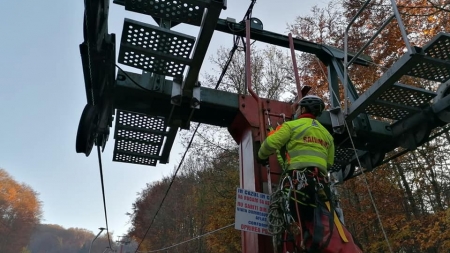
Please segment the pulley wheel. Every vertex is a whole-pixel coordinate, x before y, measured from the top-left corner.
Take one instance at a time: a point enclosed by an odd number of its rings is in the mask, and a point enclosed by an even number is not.
[[[436,93],[437,93],[437,96],[434,98],[433,103],[436,103],[442,99],[450,95],[450,81],[447,81],[439,86]],[[437,115],[438,118],[445,123],[450,123],[450,108],[447,108],[447,109],[440,111]]]
[[[360,160],[362,167],[367,169],[367,171],[370,171],[374,169],[382,163],[386,154],[386,153],[380,150],[370,150],[372,151],[368,151]]]
[[[352,178],[355,171],[355,165],[353,163],[349,163],[341,170],[343,181],[345,181]]]
[[[94,144],[96,134],[96,130],[98,121],[98,111],[96,107],[87,103],[82,113],[78,128],[76,140],[76,153],[83,153],[87,156],[89,156]]]

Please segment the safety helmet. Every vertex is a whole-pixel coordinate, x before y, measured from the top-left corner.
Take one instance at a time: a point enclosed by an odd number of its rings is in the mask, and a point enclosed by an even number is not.
[[[307,108],[307,111],[315,116],[320,116],[325,107],[325,105],[322,99],[319,97],[315,95],[307,95],[302,98],[299,103],[299,106]]]

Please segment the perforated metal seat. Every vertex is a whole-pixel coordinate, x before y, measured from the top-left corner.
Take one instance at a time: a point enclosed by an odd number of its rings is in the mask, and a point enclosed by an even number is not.
[[[440,33],[437,35],[423,47],[423,51],[426,56],[422,62],[420,62],[410,70],[407,74],[411,76],[418,77],[428,80],[440,82],[445,82],[450,79],[450,34],[446,33]]]
[[[208,6],[209,1],[193,0],[125,0],[125,8],[126,10],[144,14],[149,15],[156,19],[164,19],[173,21],[177,23],[185,23],[197,26],[201,24],[205,8]]]
[[[190,55],[195,42],[195,37],[187,35],[129,19],[125,19],[122,36],[118,61],[123,64],[143,70],[147,72],[151,72],[162,75],[175,77],[182,75],[186,67],[190,62]]]
[[[137,113],[118,110],[116,114],[115,146],[114,148],[113,161],[125,162],[130,163],[155,166],[160,158],[160,153],[166,133],[166,125],[165,118],[145,115]]]
[[[396,120],[401,120],[421,111],[424,107],[429,106],[432,99],[436,96],[435,92],[422,89],[407,85],[396,83],[399,79],[406,75],[425,79],[430,81],[443,82],[450,80],[450,34],[445,33],[441,33],[436,36],[420,50],[417,52],[408,53],[403,56],[386,71],[373,85],[352,104],[348,119],[353,119],[361,112],[380,117]]]
[[[382,94],[371,104],[366,108],[365,112],[370,115],[396,120],[400,120],[407,117],[411,114],[418,112],[433,99],[436,95],[436,93],[423,89],[398,83],[395,83]]]

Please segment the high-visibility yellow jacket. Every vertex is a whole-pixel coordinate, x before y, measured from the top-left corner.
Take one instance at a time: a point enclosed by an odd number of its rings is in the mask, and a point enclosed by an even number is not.
[[[289,170],[300,169],[308,167],[318,167],[322,173],[327,174],[328,170],[334,163],[335,148],[333,138],[329,132],[311,115],[302,115],[299,119],[283,123],[281,127],[277,129],[274,133],[268,136],[259,149],[258,155],[260,159],[266,159],[272,154],[286,145],[286,162]]]

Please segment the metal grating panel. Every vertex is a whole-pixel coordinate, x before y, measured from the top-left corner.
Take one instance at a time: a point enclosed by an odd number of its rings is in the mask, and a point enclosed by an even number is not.
[[[348,148],[337,148],[335,152],[335,164],[331,167],[330,171],[338,171],[343,169],[348,164],[349,164],[352,159],[355,155],[355,153],[354,149]]]
[[[437,59],[446,60],[446,61],[450,60],[450,34],[445,33],[441,33],[437,35],[428,43],[428,44],[424,46],[424,50],[425,54],[429,56]]]
[[[155,166],[160,153],[167,127],[164,118],[131,112],[123,111],[118,110],[116,114],[116,122],[115,143],[113,161],[132,163]]]
[[[400,109],[398,108],[394,108],[382,105],[376,104],[371,104],[366,108],[365,112],[370,115],[386,118],[391,119],[399,120],[404,118],[408,116],[410,113],[409,111]]]
[[[115,151],[119,153],[122,151],[126,152],[130,152],[134,154],[148,155],[153,156],[158,156],[159,154],[160,148],[161,146],[159,145],[143,143],[133,141],[123,140],[116,140],[115,147]]]
[[[199,26],[201,24],[205,7],[200,5],[199,1],[187,0],[125,0],[125,8],[126,10],[140,13],[152,16],[152,17],[166,19],[177,22],[182,23],[186,23]]]
[[[166,129],[165,120],[163,117],[150,116],[148,115],[131,112],[123,111],[118,110],[116,116],[116,126],[119,131],[123,125],[129,128],[127,129],[134,128],[137,132],[141,129],[147,129],[163,133],[165,133]]]
[[[341,162],[345,162],[346,165],[352,158],[355,154],[355,150],[351,148],[338,148],[335,153],[336,161]]]
[[[450,67],[442,64],[434,64],[431,62],[421,62],[410,71],[409,70],[408,75],[419,77],[429,80],[435,81],[444,82],[450,79]],[[423,50],[426,55],[435,59],[439,59],[445,63],[446,61],[450,66],[450,34],[444,33],[439,33],[428,43],[423,47]]]
[[[435,64],[428,62],[420,62],[410,70],[410,71],[406,73],[411,76],[418,77],[428,80],[440,82],[444,82],[450,79],[450,70],[449,66],[445,66],[440,64]]]
[[[162,143],[164,139],[162,135],[148,133],[135,131],[127,130],[123,129],[117,129],[116,134],[115,138],[117,139],[126,140],[131,140],[143,142],[151,144],[158,144]]]
[[[378,100],[382,100],[403,105],[415,107],[419,107],[430,102],[436,95],[436,93],[406,85],[402,85],[396,84],[398,85],[391,86],[388,90],[378,97]]]
[[[113,161],[123,162],[128,163],[139,164],[152,166],[156,166],[157,160],[155,159],[143,157],[139,157],[139,156],[125,154],[115,153],[113,159]]]
[[[186,66],[190,61],[189,57],[193,48],[195,41],[195,37],[190,36],[155,26],[127,19],[125,19],[118,61],[123,64],[141,69],[145,71],[167,76],[178,76],[182,75]]]
[[[408,116],[412,112],[406,107],[420,108],[429,103],[436,95],[436,93],[429,91],[402,84],[395,84],[388,89],[376,99],[378,101],[391,103],[397,105],[397,107],[374,103],[368,106],[365,111],[367,114],[381,117],[386,118],[398,120],[402,119]]]

